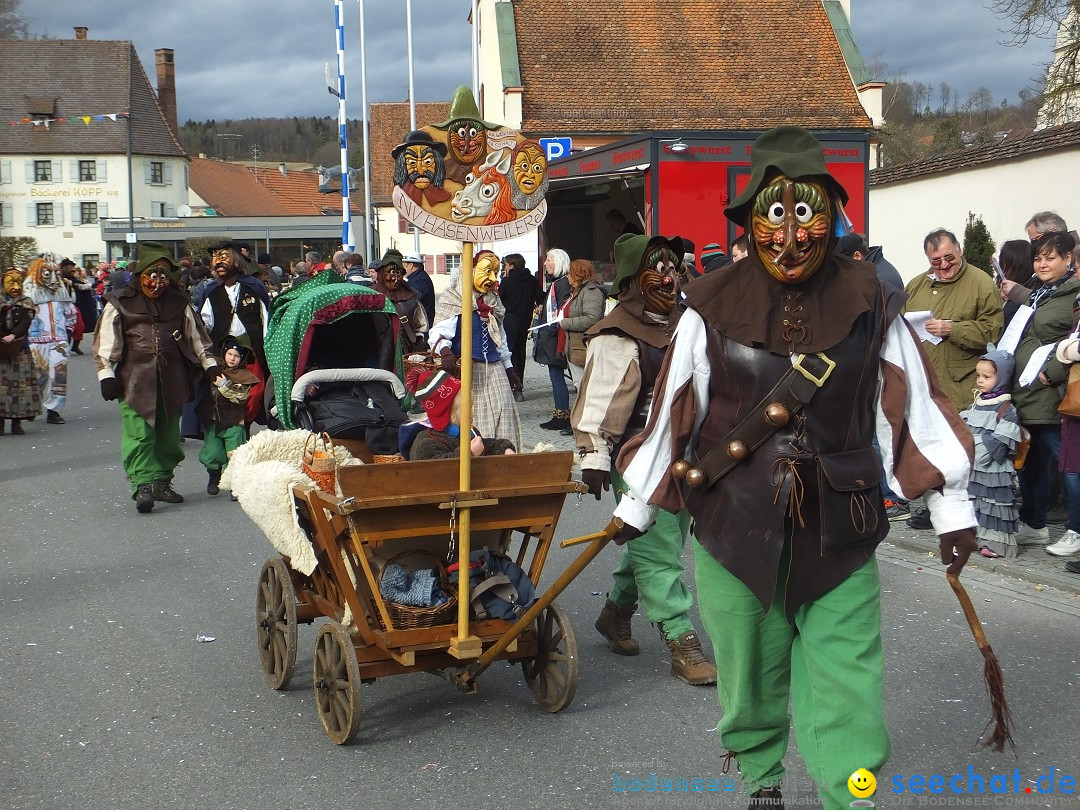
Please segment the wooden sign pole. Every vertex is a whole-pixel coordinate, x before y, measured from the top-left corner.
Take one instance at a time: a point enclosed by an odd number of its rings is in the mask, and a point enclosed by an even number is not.
[[[461,418],[459,442],[459,492],[471,491],[471,441],[473,402],[472,380],[473,376],[473,258],[474,246],[472,242],[464,242],[462,248],[461,279],[461,324],[460,328],[461,346],[460,369],[462,386],[458,395],[461,406]],[[470,603],[470,588],[469,567],[471,547],[471,509],[466,506],[459,509],[458,518],[458,622],[457,635],[450,640],[449,654],[459,659],[476,658],[482,653],[482,641],[477,637],[469,635]]]

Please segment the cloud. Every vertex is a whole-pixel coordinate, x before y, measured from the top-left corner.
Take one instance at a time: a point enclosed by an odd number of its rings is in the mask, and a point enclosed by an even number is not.
[[[175,52],[178,120],[239,119],[252,117],[337,116],[337,99],[326,90],[325,65],[337,76],[334,3],[288,0],[230,0],[226,4],[197,0],[182,4],[160,0],[146,0],[138,5],[105,0],[81,0],[79,4],[39,3],[22,9],[33,34],[71,40],[74,26],[88,26],[91,40],[132,40],[152,83],[156,82],[154,49],[171,47]],[[417,101],[449,100],[456,86],[471,83],[471,27],[467,21],[468,5],[437,0],[413,0],[414,85]],[[407,40],[404,4],[365,1],[368,101],[405,101],[408,96]],[[347,115],[361,118],[359,5],[356,0],[343,3],[346,44]]]
[[[961,104],[982,85],[990,88],[996,103],[1004,98],[1014,103],[1020,90],[1040,80],[1051,57],[1051,40],[1033,37],[1024,47],[1012,47],[1001,44],[1010,38],[1002,29],[1008,27],[986,5],[986,0],[952,0],[934,5],[932,12],[927,13],[922,3],[887,0],[852,0],[852,26],[856,41],[868,62],[880,57],[890,68],[885,75],[874,77],[884,80],[894,79],[901,69],[905,69],[904,80],[911,82],[920,81],[938,88],[943,81],[958,92]]]

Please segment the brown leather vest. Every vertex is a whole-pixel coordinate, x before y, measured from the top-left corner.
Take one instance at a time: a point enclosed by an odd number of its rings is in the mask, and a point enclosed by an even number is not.
[[[190,305],[190,296],[171,287],[152,305],[137,288],[130,286],[109,294],[105,297],[119,312],[124,349],[116,370],[124,401],[151,425],[155,426],[157,397],[159,389],[167,418],[175,415],[192,395],[193,358],[188,358],[180,344],[173,336],[174,330],[182,329],[185,311]]]
[[[830,590],[866,562],[889,530],[880,490],[881,464],[871,444],[874,428],[880,351],[886,324],[883,301],[857,318],[845,340],[824,352],[837,366],[803,411],[709,490],[688,490],[687,506],[695,521],[695,535],[714,558],[746,585],[767,610],[778,592],[790,619],[798,606]],[[791,367],[790,359],[725,338],[716,324],[706,321],[711,375],[708,414],[702,426],[697,447],[698,459],[713,449],[756,406]],[[786,564],[786,582],[777,587]]]

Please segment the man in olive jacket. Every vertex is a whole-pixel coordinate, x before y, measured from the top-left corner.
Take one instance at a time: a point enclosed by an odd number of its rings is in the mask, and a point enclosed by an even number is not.
[[[904,314],[929,311],[934,315],[926,325],[926,332],[942,340],[936,344],[924,340],[921,345],[937,375],[941,388],[960,412],[968,407],[973,399],[976,364],[989,343],[996,343],[1002,334],[1004,324],[1001,298],[993,280],[982,270],[968,263],[954,234],[944,229],[935,229],[924,238],[924,251],[931,265],[930,271],[911,280],[906,287],[908,298],[903,310]]]

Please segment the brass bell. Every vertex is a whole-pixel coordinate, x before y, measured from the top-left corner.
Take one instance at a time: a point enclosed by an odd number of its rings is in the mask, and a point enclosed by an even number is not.
[[[737,439],[732,441],[727,445],[726,450],[727,454],[733,459],[740,461],[748,455],[749,451],[748,446],[742,441]]]
[[[671,470],[673,477],[678,480],[684,480],[688,471],[691,468],[689,463],[684,459],[680,459],[672,465]]]
[[[789,409],[779,402],[773,402],[768,405],[764,412],[764,420],[775,427],[781,427],[787,424],[791,417]]]
[[[694,488],[700,488],[704,486],[707,481],[705,473],[700,468],[692,468],[687,471],[685,478],[687,483]]]

